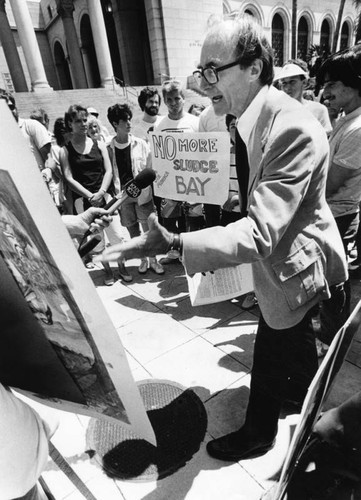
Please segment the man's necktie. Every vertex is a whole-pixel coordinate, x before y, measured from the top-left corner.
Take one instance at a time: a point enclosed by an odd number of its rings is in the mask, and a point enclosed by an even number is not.
[[[240,206],[241,217],[247,216],[247,203],[248,193],[249,171],[249,164],[247,150],[246,145],[236,129],[236,168],[241,199],[241,208]]]

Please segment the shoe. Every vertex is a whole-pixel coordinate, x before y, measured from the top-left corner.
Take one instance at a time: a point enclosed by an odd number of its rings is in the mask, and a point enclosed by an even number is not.
[[[141,259],[141,262],[138,268],[138,272],[141,274],[145,274],[147,272],[148,268],[148,260],[146,259]]]
[[[258,304],[257,298],[253,292],[252,292],[248,294],[247,295],[241,305],[241,308],[245,310],[248,310],[252,308]]]
[[[153,259],[154,258],[150,259],[149,266],[156,274],[160,275],[164,274],[164,268],[155,258]]]
[[[275,439],[267,442],[253,441],[247,438],[245,433],[238,429],[238,431],[228,434],[220,438],[208,442],[206,447],[209,455],[215,458],[226,461],[238,461],[257,457],[265,454],[275,446]]]
[[[118,269],[119,277],[124,281],[126,282],[130,282],[134,279],[133,278],[129,273],[125,267],[124,263],[118,265]]]
[[[89,261],[85,263],[85,267],[88,269],[94,269],[95,267],[94,263],[91,261]]]
[[[114,276],[110,275],[111,276],[107,276],[104,280],[104,285],[108,286],[112,286],[115,282]]]

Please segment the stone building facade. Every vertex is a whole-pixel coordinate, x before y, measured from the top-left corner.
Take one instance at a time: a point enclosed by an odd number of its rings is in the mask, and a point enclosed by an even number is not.
[[[175,76],[185,81],[198,63],[202,39],[213,16],[232,15],[239,11],[253,15],[261,24],[275,51],[275,63],[279,66],[291,56],[292,0],[252,0],[29,0],[0,0],[0,88],[18,91],[33,90],[39,92],[53,90],[112,86],[114,81],[133,86],[148,84],[160,84],[162,80]],[[328,0],[326,7],[324,0],[297,0],[297,55],[304,59],[311,44],[320,45],[326,49],[331,47],[336,25],[340,0]],[[357,13],[351,0],[346,0],[342,17],[338,48],[343,48],[354,43],[354,30]]]

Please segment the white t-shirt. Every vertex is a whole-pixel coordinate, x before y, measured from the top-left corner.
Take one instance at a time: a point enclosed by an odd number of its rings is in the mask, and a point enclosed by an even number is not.
[[[156,120],[154,123],[150,123],[143,120],[137,124],[132,129],[132,134],[136,137],[138,137],[148,142],[149,142],[149,136],[148,134],[154,130],[156,126],[160,121],[163,117],[163,116],[158,115],[156,116]]]
[[[199,120],[199,132],[208,132],[223,131],[227,131],[225,120],[225,115],[219,116],[215,114],[213,106],[210,105],[204,109],[200,115]]]
[[[31,150],[35,158],[40,170],[43,170],[45,163],[41,155],[40,150],[42,147],[51,142],[51,138],[47,130],[41,123],[36,120],[30,119],[23,119],[19,118],[18,123],[19,127]]]
[[[199,118],[189,113],[185,113],[183,117],[178,120],[169,119],[168,115],[163,117],[162,118],[154,129],[160,132],[198,132],[199,122]]]
[[[24,496],[36,483],[46,465],[48,457],[48,436],[43,422],[39,415],[28,405],[22,401],[0,384],[0,500],[7,500]]]

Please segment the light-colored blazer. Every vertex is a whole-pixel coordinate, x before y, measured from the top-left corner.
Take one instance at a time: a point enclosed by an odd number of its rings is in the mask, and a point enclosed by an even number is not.
[[[248,205],[248,216],[223,228],[219,227],[183,234],[183,262],[188,273],[202,272],[244,263],[252,263],[255,290],[261,311],[268,325],[276,329],[288,328],[298,323],[309,309],[319,301],[330,297],[329,286],[344,282],[347,276],[346,258],[337,227],[325,198],[325,186],[327,173],[329,148],[325,131],[313,115],[294,99],[271,87],[248,144],[250,171]]]

